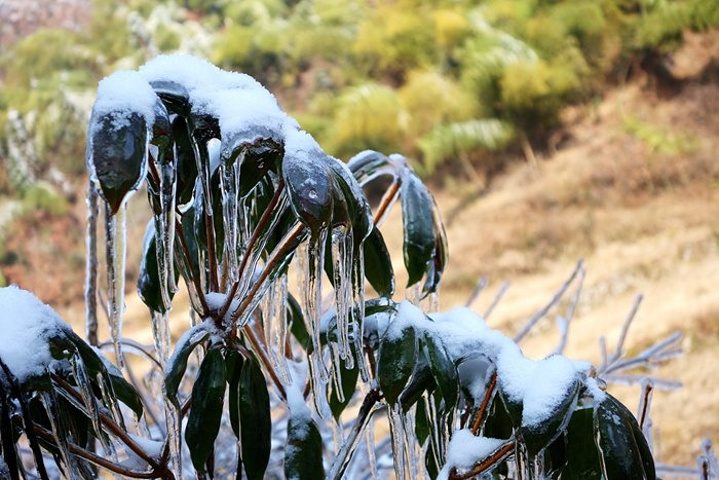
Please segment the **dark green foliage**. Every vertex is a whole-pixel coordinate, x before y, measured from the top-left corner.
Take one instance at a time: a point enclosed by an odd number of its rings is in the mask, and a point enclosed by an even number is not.
[[[258,363],[253,357],[243,363],[238,386],[240,440],[242,448],[242,463],[249,480],[258,480],[263,478],[270,457],[271,439],[271,424],[269,395],[265,378]]]

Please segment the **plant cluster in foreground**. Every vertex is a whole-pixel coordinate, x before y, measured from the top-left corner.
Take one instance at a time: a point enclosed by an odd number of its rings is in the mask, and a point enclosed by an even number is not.
[[[448,255],[443,226],[431,194],[402,156],[363,151],[345,164],[330,156],[279,107],[274,97],[251,77],[222,70],[190,56],[161,56],[135,71],[120,71],[101,81],[88,130],[87,167],[89,171],[86,302],[86,341],[78,337],[54,312],[30,294],[13,286],[0,290],[0,419],[1,473],[12,479],[39,477],[95,478],[101,469],[129,478],[225,477],[314,479],[374,477],[393,467],[396,478],[655,479],[657,470],[652,453],[649,401],[653,383],[645,381],[638,419],[605,390],[605,380],[619,379],[623,371],[660,362],[676,354],[677,334],[632,358],[624,357],[625,330],[615,351],[596,367],[561,356],[564,340],[553,354],[537,362],[525,357],[517,345],[577,279],[578,286],[564,324],[564,334],[576,304],[584,272],[582,262],[553,299],[512,339],[488,327],[482,317],[466,309],[426,313],[419,306],[434,303]],[[153,214],[147,226],[137,288],[150,313],[154,344],[149,347],[122,335],[127,200],[144,186]],[[392,262],[379,228],[397,199],[401,203],[409,300],[396,302]],[[190,298],[189,328],[172,345],[170,315],[181,276]],[[382,177],[390,179],[378,204],[373,210],[362,188]],[[106,313],[112,341],[102,345],[98,340],[98,307]],[[104,282],[97,259],[99,222],[104,225]],[[387,418],[390,438],[377,440],[373,422]],[[707,476],[717,461],[708,445],[704,463]],[[140,359],[147,364],[144,380],[135,373]],[[114,350],[114,365],[101,350]]]

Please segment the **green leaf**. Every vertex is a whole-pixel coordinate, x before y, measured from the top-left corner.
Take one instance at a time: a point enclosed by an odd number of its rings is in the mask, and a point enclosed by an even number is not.
[[[282,175],[287,188],[292,208],[296,215],[315,235],[330,224],[333,214],[333,201],[337,187],[336,182],[326,163],[322,160],[325,154],[320,151],[311,151],[286,152],[282,164]]]
[[[137,113],[113,113],[100,116],[94,114],[90,121],[86,159],[88,170],[113,214],[117,212],[129,192],[137,188],[142,180],[147,164],[148,125],[144,117]]]
[[[360,184],[364,184],[370,181],[376,177],[383,174],[392,174],[395,169],[388,157],[381,153],[370,150],[365,150],[352,157],[347,163],[350,170]]]
[[[407,285],[408,287],[420,281],[428,269],[428,264],[431,259],[436,248],[434,221],[432,206],[432,198],[426,187],[416,175],[408,168],[404,168],[400,188],[400,193],[404,231],[404,240],[403,247],[404,261],[409,277]]]
[[[162,299],[157,258],[156,243],[156,233],[153,218],[148,223],[143,244],[143,255],[139,269],[137,289],[139,295],[143,302],[147,305],[151,312],[156,312],[165,313],[165,307]],[[169,291],[170,298],[174,298],[174,292]],[[175,280],[177,280],[177,271],[176,276]]]
[[[335,419],[339,419],[341,414],[352,399],[356,387],[359,370],[358,366],[356,365],[351,369],[347,369],[345,366],[345,362],[341,360],[340,362],[341,382],[340,381],[344,400],[341,401],[333,383],[332,384],[332,390],[329,396],[329,402],[330,408]],[[357,358],[357,356],[353,348],[350,354]]]
[[[380,296],[390,297],[394,294],[395,286],[395,280],[391,257],[379,229],[374,227],[369,235],[365,240],[363,245],[365,264],[365,276],[371,285]]]
[[[393,407],[405,387],[414,369],[417,355],[417,344],[415,330],[413,326],[398,319],[391,322],[380,343],[379,356],[377,367],[377,380],[387,402]]]
[[[254,189],[270,170],[276,170],[276,165],[280,161],[282,154],[282,149],[274,142],[270,140],[266,140],[254,145],[245,147],[245,155],[240,168],[240,190],[239,195],[244,196]]]
[[[519,430],[520,434],[524,439],[527,450],[530,456],[534,457],[541,451],[554,441],[558,436],[562,434],[571,417],[576,404],[581,383],[578,377],[568,390],[560,403],[549,418],[536,425],[528,426],[523,424]]]
[[[192,201],[195,184],[198,175],[197,166],[192,146],[192,140],[189,133],[187,122],[183,117],[178,115],[172,122],[172,134],[175,144],[175,152],[177,164],[177,169],[176,202],[178,206],[183,206]]]
[[[244,358],[236,350],[228,350],[226,357],[226,378],[228,385],[228,407],[231,427],[235,436],[239,439],[240,434],[239,413],[240,406],[239,401],[239,389],[241,372],[244,362]]]
[[[594,407],[587,407],[574,410],[566,430],[566,465],[561,473],[561,479],[566,480],[600,480],[602,476],[599,454],[594,438]]]
[[[349,216],[352,225],[355,247],[359,246],[367,237],[374,227],[373,216],[368,202],[359,184],[347,166],[333,157],[327,156],[326,160],[331,171],[333,171],[340,191],[346,202]]]
[[[248,480],[262,480],[269,461],[271,449],[271,422],[269,394],[265,378],[256,359],[252,358],[243,364],[240,376],[239,389],[239,412],[240,440],[242,448],[241,454]]]
[[[408,384],[402,391],[399,398],[402,408],[404,412],[408,411],[422,396],[426,392],[431,392],[435,390],[436,384],[429,364],[423,354],[417,358],[411,378]]]
[[[444,345],[440,339],[428,334],[423,336],[423,349],[425,357],[429,364],[432,374],[445,402],[445,410],[448,411],[454,408],[457,404],[459,393],[459,382],[457,370]]]
[[[322,439],[316,424],[309,415],[290,415],[288,426],[287,443],[285,449],[284,473],[286,479],[299,480],[321,480],[325,478],[325,474],[322,459]]]
[[[426,404],[427,400],[423,397],[420,397],[417,403],[415,426],[415,432],[419,445],[424,445],[425,440],[429,437],[431,429],[430,423],[426,411]]]
[[[177,114],[179,116],[188,116],[190,112],[189,94],[186,88],[182,85],[172,81],[162,80],[150,82],[150,84],[169,112]]]
[[[172,401],[177,404],[177,393],[182,379],[187,368],[187,364],[189,356],[194,349],[208,338],[210,334],[202,323],[186,331],[178,341],[165,369],[164,394]]]
[[[610,480],[616,479],[637,480],[654,480],[656,475],[653,463],[643,457],[644,448],[640,447],[640,442],[647,443],[642,434],[640,439],[635,436],[635,430],[640,432],[635,417],[617,400],[607,393],[605,400],[595,403],[594,416],[595,439],[602,459],[600,463],[604,477]],[[645,464],[649,467],[649,471],[645,471]]]
[[[185,439],[189,448],[192,462],[198,472],[204,471],[206,463],[213,449],[214,443],[219,431],[222,414],[226,381],[225,362],[220,349],[216,348],[208,351],[199,369],[197,378],[193,386],[191,395],[192,405],[188,418],[185,433]]]
[[[291,322],[290,330],[294,337],[304,350],[307,350],[311,342],[309,334],[307,331],[301,307],[298,302],[292,294],[288,294],[288,300],[287,304],[288,312],[288,322]]]

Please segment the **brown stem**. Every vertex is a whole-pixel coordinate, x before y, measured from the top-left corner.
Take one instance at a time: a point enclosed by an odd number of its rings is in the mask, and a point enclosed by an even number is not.
[[[378,207],[374,217],[374,222],[376,226],[379,223],[386,213],[387,210],[392,203],[397,194],[400,186],[400,182],[396,179],[389,187],[383,196]]]
[[[472,426],[472,433],[476,436],[478,435],[489,404],[494,392],[496,386],[497,378],[497,372],[493,373],[484,395],[483,399],[475,416]]]
[[[203,215],[204,219],[207,241],[207,247],[210,278],[210,291],[216,291],[219,289],[219,285],[217,269],[217,259],[215,249],[216,245],[215,238],[215,234],[213,222],[213,217],[209,215],[206,211]],[[212,205],[211,195],[208,201],[210,206]]]
[[[68,447],[71,453],[75,455],[118,474],[133,478],[147,479],[158,478],[158,474],[159,470],[154,469],[150,472],[138,472],[130,470],[121,465],[108,460],[84,449],[73,443],[68,443]],[[46,441],[57,446],[57,443],[52,433],[41,426],[33,425],[33,429],[35,433]]]
[[[223,319],[230,307],[233,299],[236,293],[251,253],[261,234],[271,217],[281,197],[284,187],[284,182],[281,178],[270,202],[258,222],[248,243],[240,264],[238,268],[237,279],[233,285],[218,316],[219,322]]]
[[[513,451],[515,447],[515,441],[510,441],[502,446],[488,457],[474,466],[470,471],[462,474],[458,474],[456,468],[452,468],[449,474],[449,480],[467,480],[484,472],[501,461]]]
[[[100,420],[109,431],[118,438],[122,440],[124,444],[137,455],[144,460],[154,468],[156,469],[160,467],[156,460],[149,455],[122,429],[118,426],[112,418],[105,414],[99,413]],[[74,387],[61,377],[56,374],[51,374],[52,379],[79,402],[84,403],[82,396]]]

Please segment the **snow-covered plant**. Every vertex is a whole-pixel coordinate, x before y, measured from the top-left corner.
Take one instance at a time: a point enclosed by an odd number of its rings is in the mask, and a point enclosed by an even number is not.
[[[512,339],[488,327],[480,316],[465,308],[426,314],[417,305],[436,294],[447,259],[446,237],[432,195],[402,156],[366,151],[344,163],[330,156],[280,108],[272,95],[249,76],[224,71],[194,57],[157,57],[139,70],[116,72],[100,83],[88,130],[87,165],[90,177],[85,341],[29,293],[12,287],[0,291],[0,431],[3,478],[95,478],[101,470],[126,478],[277,478],[310,479],[369,478],[393,469],[397,478],[654,479],[656,474],[644,416],[639,420],[606,391],[599,377],[668,357],[676,340],[661,344],[641,358],[625,360],[621,346],[598,368],[556,354],[536,362],[525,357],[517,344],[527,331]],[[128,197],[145,187],[152,212],[145,236],[137,290],[150,311],[153,346],[123,336],[126,239],[125,220]],[[404,260],[411,300],[394,301],[395,281],[391,259],[379,228],[398,198],[402,207]],[[191,326],[186,330],[170,312],[180,284],[189,292]],[[362,188],[381,177],[390,178],[384,195],[373,210]],[[99,281],[97,223],[105,219],[106,281]],[[98,342],[98,299],[107,314],[111,339],[106,345]],[[389,440],[374,429],[374,421],[388,418]],[[147,362],[144,380],[134,373],[140,360]],[[103,347],[114,349],[115,365],[104,356]]]

